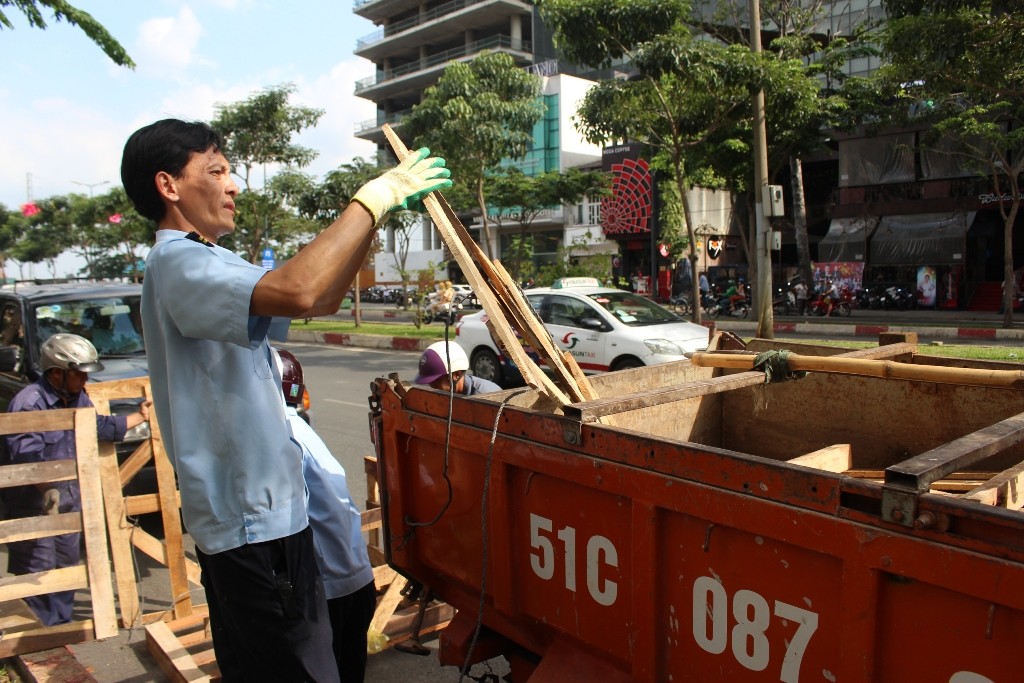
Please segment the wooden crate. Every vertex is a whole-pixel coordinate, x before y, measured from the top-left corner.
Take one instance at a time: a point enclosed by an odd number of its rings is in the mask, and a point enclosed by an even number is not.
[[[78,479],[83,511],[0,521],[0,542],[31,540],[69,533],[82,532],[84,541],[83,564],[76,566],[0,579],[0,603],[3,607],[3,637],[0,641],[0,658],[53,648],[72,643],[110,637],[118,634],[109,562],[107,558],[107,536],[103,516],[102,489],[98,459],[95,409],[86,408],[0,414],[0,436],[19,433],[73,430],[75,434],[77,459],[0,466],[0,488]],[[44,628],[23,609],[22,598],[75,589],[89,589],[92,606],[92,618]]]

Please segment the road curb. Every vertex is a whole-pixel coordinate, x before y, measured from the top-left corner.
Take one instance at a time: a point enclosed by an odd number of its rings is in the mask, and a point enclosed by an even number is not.
[[[1011,329],[976,327],[958,327],[915,325],[870,325],[800,322],[779,322],[772,327],[776,333],[788,333],[818,335],[826,337],[845,336],[874,337],[884,333],[914,333],[923,338],[1006,341],[1024,341],[1024,329]],[[715,321],[716,327],[723,330],[746,333],[756,333],[757,325],[755,321],[738,322],[734,321]]]
[[[381,335],[335,333],[296,329],[292,327],[288,333],[288,341],[368,348],[410,351],[422,351],[437,340],[433,339],[401,337]]]

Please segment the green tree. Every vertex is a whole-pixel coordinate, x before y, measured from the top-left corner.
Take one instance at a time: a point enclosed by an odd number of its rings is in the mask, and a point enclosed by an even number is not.
[[[764,84],[761,62],[745,48],[704,39],[703,31],[686,25],[693,13],[689,0],[538,0],[542,15],[553,31],[557,48],[571,62],[601,66],[626,62],[634,72],[633,78],[602,81],[588,93],[578,114],[581,132],[590,142],[636,141],[655,151],[654,167],[664,169],[675,183],[685,225],[686,243],[694,273],[698,260],[694,222],[686,192],[708,163],[713,143],[725,144],[736,137],[736,130],[749,116],[751,92]],[[691,300],[698,300],[698,278],[693,278]],[[700,307],[694,307],[693,320],[700,322]]]
[[[1024,67],[1024,18],[1013,3],[995,0],[885,0],[884,5],[890,18],[882,34],[884,52],[891,62],[885,73],[893,83],[903,85],[903,111],[927,101],[931,106],[913,108],[922,117],[917,122],[931,123],[934,141],[944,137],[951,139],[964,165],[991,181],[1004,228],[1003,298],[1004,328],[1013,326],[1013,230],[1021,205],[1021,182],[1024,175]]]
[[[256,262],[266,242],[275,241],[278,227],[272,220],[281,217],[282,206],[276,197],[270,192],[255,193],[251,184],[253,173],[259,166],[276,165],[303,168],[318,156],[316,151],[293,143],[291,138],[306,128],[315,126],[322,114],[323,110],[289,105],[289,98],[296,91],[293,84],[269,87],[242,102],[216,105],[216,116],[210,125],[224,138],[225,154],[233,166],[233,173],[242,180],[243,188],[236,200],[236,230],[223,242],[252,262]]]
[[[587,172],[572,168],[565,173],[547,172],[534,176],[528,176],[516,167],[508,167],[501,173],[488,176],[486,182],[488,202],[494,209],[499,226],[505,216],[519,225],[519,235],[512,241],[509,253],[501,256],[507,261],[509,272],[516,281],[523,279],[523,269],[533,252],[529,232],[532,223],[545,210],[575,204],[585,197],[607,195],[610,180],[604,172]]]
[[[772,41],[766,46],[764,88],[766,101],[769,177],[776,177],[788,164],[792,197],[791,211],[797,247],[800,274],[810,283],[811,269],[802,157],[821,150],[832,131],[860,124],[866,113],[877,115],[883,101],[878,90],[877,80],[848,76],[845,69],[850,59],[878,54],[868,34],[873,25],[867,20],[855,27],[850,36],[823,34],[819,28],[827,18],[823,0],[760,0],[762,18],[771,28]],[[708,145],[709,163],[735,198],[745,197],[744,203],[734,205],[746,219],[746,230],[741,231],[743,248],[749,259],[754,233],[753,219],[754,203],[750,188],[751,131],[744,124],[726,144]],[[696,15],[693,21],[723,43],[748,46],[749,34],[745,29],[749,4],[746,0],[723,0],[716,4],[713,16]]]
[[[73,199],[66,196],[55,196],[35,202],[39,209],[38,213],[28,217],[24,230],[10,252],[11,257],[24,263],[47,263],[53,277],[56,273],[56,258],[73,244],[76,227],[77,212],[72,208]]]
[[[88,13],[71,5],[63,0],[0,0],[0,28],[14,29],[13,25],[2,9],[12,7],[24,15],[31,27],[44,29],[48,26],[42,12],[44,8],[52,12],[55,22],[64,21],[73,26],[77,26],[116,64],[134,69],[135,64],[121,45],[107,30]]]
[[[98,263],[96,272],[88,273],[93,277],[128,277],[134,280],[141,280],[142,274],[141,265],[143,261],[142,252],[151,242],[156,229],[156,224],[140,215],[134,208],[122,187],[117,187],[102,195],[95,198],[95,212],[92,222],[87,224],[87,229],[92,229],[96,235],[96,243],[102,248],[104,257],[110,265],[100,273],[101,268]],[[115,267],[115,263],[120,263],[120,268]]]
[[[518,67],[510,56],[502,53],[484,53],[469,62],[450,64],[435,86],[426,89],[421,101],[402,122],[402,130],[418,146],[426,146],[446,159],[456,185],[463,185],[475,199],[481,222],[481,243],[486,256],[493,257],[493,236],[490,228],[485,191],[486,175],[504,160],[517,160],[524,157],[531,145],[533,128],[543,114],[543,105],[539,97],[539,79]]]

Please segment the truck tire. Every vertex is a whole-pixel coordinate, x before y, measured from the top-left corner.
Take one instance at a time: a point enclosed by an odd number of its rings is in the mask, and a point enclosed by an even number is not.
[[[473,352],[470,363],[470,370],[473,375],[482,379],[490,381],[500,385],[503,379],[502,366],[496,354],[490,348],[482,347]]]

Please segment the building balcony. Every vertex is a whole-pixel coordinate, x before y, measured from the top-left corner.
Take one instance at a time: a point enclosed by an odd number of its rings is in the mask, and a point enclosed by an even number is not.
[[[452,0],[428,11],[388,24],[357,41],[355,54],[375,62],[399,52],[408,52],[409,44],[421,44],[441,41],[461,32],[491,28],[506,23],[511,16],[530,17],[530,6],[520,0]]]
[[[422,0],[355,0],[353,7],[353,13],[377,23],[401,13],[416,9],[422,4]]]
[[[449,62],[466,60],[485,50],[495,50],[509,53],[523,63],[528,63],[532,58],[532,49],[530,41],[518,40],[506,35],[496,35],[465,45],[440,52],[419,60],[390,69],[376,75],[356,81],[354,91],[356,95],[375,102],[407,91],[419,91],[436,82]]]
[[[396,132],[400,132],[400,126],[403,119],[409,114],[411,110],[405,110],[393,113],[386,116],[379,116],[373,119],[369,119],[355,124],[355,137],[375,143],[379,146],[385,144],[385,138],[382,127],[385,123],[390,125],[394,128]]]

